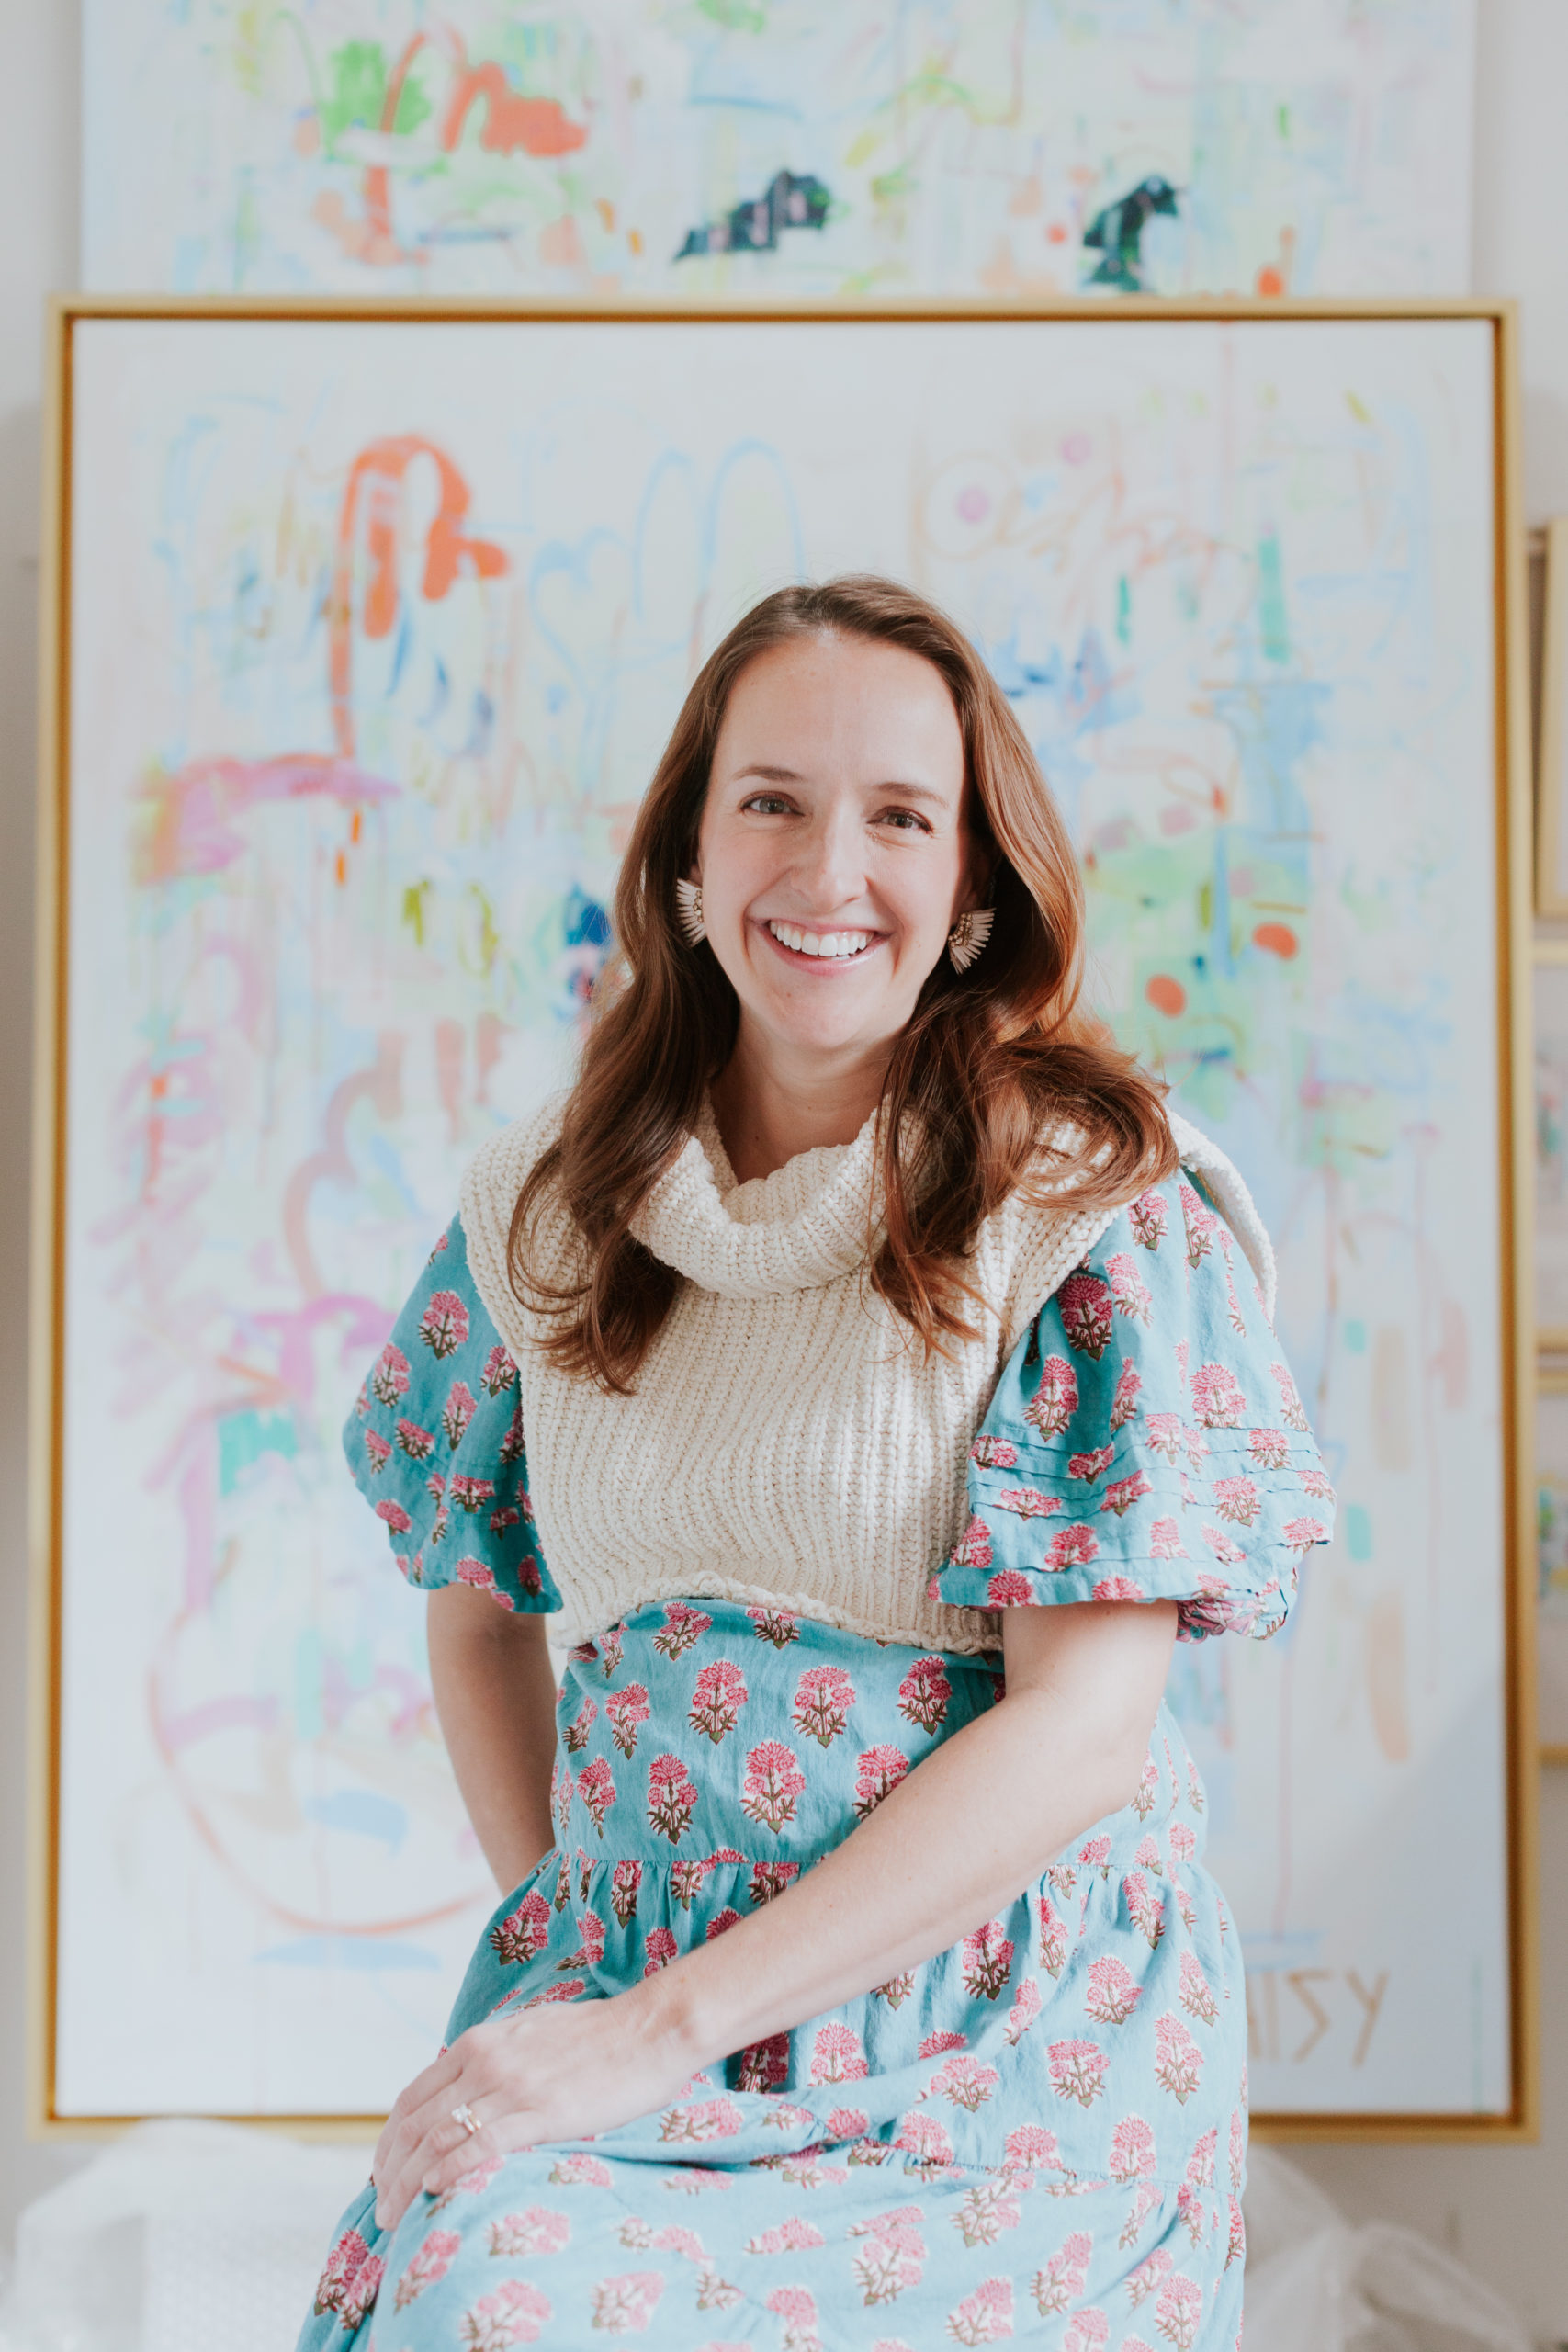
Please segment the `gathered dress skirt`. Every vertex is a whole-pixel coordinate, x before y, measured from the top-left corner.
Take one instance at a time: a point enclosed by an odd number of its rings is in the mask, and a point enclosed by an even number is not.
[[[485,2160],[446,2197],[418,2196],[394,2233],[377,2231],[369,2186],[344,2215],[299,2346],[306,2352],[499,2352],[516,2344],[574,2348],[625,2335],[655,2352],[936,2352],[936,2346],[1022,2341],[1064,2352],[1233,2352],[1240,2335],[1246,2029],[1239,1940],[1203,1865],[1204,1790],[1173,1719],[1162,1706],[1135,1800],[1091,1828],[1005,1909],[913,1971],[710,2066],[674,2104],[607,2131]],[[645,1606],[571,1653],[558,1711],[554,1846],[498,1907],[473,1956],[448,2027],[448,2041],[488,2017],[547,2003],[612,1997],[775,1898],[835,1846],[938,1744],[998,1702],[1001,1657],[919,1651],[775,1610],[696,1598]]]

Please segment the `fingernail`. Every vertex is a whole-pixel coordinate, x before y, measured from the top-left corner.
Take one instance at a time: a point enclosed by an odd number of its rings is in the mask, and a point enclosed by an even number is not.
[[[386,2225],[386,2213],[381,2205],[378,2204],[375,2210],[374,2219],[378,2229],[384,2229]]]

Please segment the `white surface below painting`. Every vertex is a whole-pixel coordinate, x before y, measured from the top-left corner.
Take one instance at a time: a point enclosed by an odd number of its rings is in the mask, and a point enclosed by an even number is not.
[[[96,322],[78,328],[73,513],[64,1713],[57,2102],[62,2112],[377,2113],[433,2052],[490,1894],[441,1754],[424,1677],[420,1615],[340,1464],[336,1433],[368,1360],[452,1206],[471,1151],[564,1070],[626,823],[699,658],[758,592],[801,574],[885,568],[945,601],[983,646],[1044,763],[1088,861],[1096,989],[1130,1046],[1163,1068],[1251,1181],[1281,1256],[1280,1336],[1341,1493],[1341,1530],[1280,1641],[1184,1649],[1171,1688],[1211,1790],[1211,1858],[1249,1957],[1255,2109],[1494,2112],[1508,2103],[1497,1169],[1494,890],[1490,329],[1484,322],[1239,324],[1107,320],[1063,324],[705,326]]]

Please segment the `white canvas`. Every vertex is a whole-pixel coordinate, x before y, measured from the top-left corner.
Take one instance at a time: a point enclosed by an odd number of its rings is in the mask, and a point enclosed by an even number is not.
[[[86,322],[76,328],[72,570],[64,1730],[58,2078],[62,2111],[375,2112],[430,2054],[490,1895],[443,1760],[425,1682],[420,1617],[340,1459],[337,1430],[480,1140],[567,1069],[627,820],[695,665],[756,594],[801,574],[885,568],[944,600],[980,642],[1038,751],[1087,861],[1097,996],[1249,1177],[1281,1259],[1280,1334],[1340,1494],[1339,1541],[1308,1558],[1299,1615],[1272,1645],[1215,1641],[1180,1650],[1171,1689],[1211,1789],[1212,1858],[1249,1958],[1258,2110],[1490,2113],[1508,2104],[1495,756],[1492,351],[1489,322],[1145,322],[1114,316],[1060,323],[570,324]]]
[[[612,9],[458,0],[321,0],[289,11],[216,0],[85,0],[83,276],[106,290],[612,293],[986,294],[1008,299],[1093,290],[1268,294],[1463,292],[1468,285],[1475,17],[1468,0],[624,0]]]

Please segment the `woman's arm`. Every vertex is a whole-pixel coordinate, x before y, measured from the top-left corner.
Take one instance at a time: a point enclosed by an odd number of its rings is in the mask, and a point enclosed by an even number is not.
[[[543,1614],[505,1611],[483,1591],[457,1583],[430,1592],[427,1604],[427,1634],[432,1685],[441,1730],[471,1823],[501,1892],[510,1892],[554,1842],[548,1790],[556,1749],[556,1690]]]
[[[678,2098],[695,2070],[854,1996],[953,1944],[1011,1903],[1076,1837],[1135,1794],[1169,1663],[1178,1619],[1174,1601],[1146,1604],[1097,1602],[1010,1609],[1001,1614],[1008,1690],[1001,1702],[939,1745],[831,1853],[763,1909],[614,1997],[497,2017],[469,2030],[400,2095],[374,2158],[379,2226],[394,2225],[422,2187],[439,2194],[486,2155],[598,2133]],[[479,2120],[477,2138],[451,2118],[464,2101]]]

